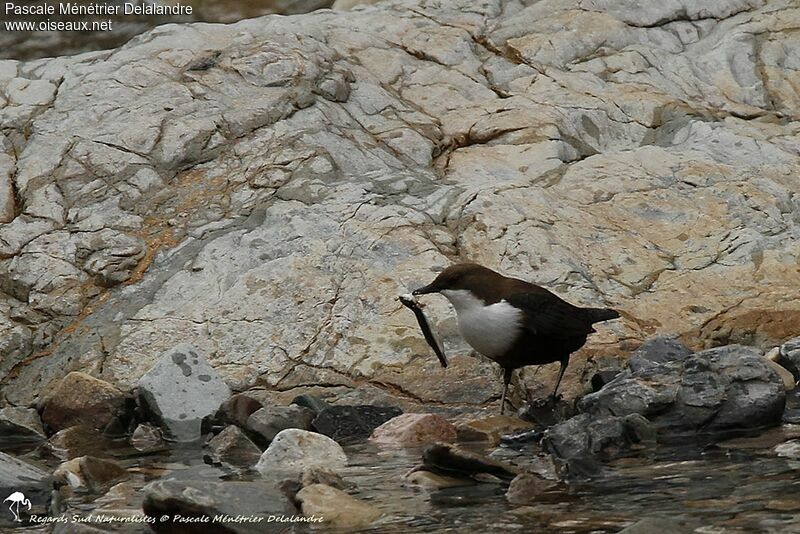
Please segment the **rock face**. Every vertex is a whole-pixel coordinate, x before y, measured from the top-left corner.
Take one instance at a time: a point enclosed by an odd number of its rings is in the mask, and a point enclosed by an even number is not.
[[[597,416],[625,417],[631,414],[639,414],[648,418],[658,429],[661,437],[689,434],[717,433],[731,430],[765,427],[777,424],[781,421],[785,403],[785,393],[783,381],[757,350],[736,344],[700,352],[676,360],[624,372],[600,391],[583,397],[578,404],[579,410]]]
[[[407,446],[416,446],[438,442],[452,442],[456,440],[457,434],[455,427],[441,416],[433,414],[410,413],[397,416],[383,424],[374,430],[370,438],[373,442],[390,445]]]
[[[81,372],[71,372],[59,382],[55,388],[49,392],[44,400],[41,413],[42,421],[54,432],[76,425],[86,425],[99,430],[103,430],[111,424],[115,418],[123,416],[129,404],[131,399],[117,388],[108,383]]]
[[[347,466],[347,456],[339,445],[327,436],[299,429],[287,429],[278,434],[261,456],[255,467],[262,475],[271,479],[275,477],[276,473],[289,472],[300,472],[306,469],[319,468],[335,471]]]
[[[204,418],[216,413],[222,404],[230,395],[230,390],[218,374],[195,348],[187,344],[182,344],[163,354],[157,364],[140,379],[138,385],[139,397],[147,411],[166,432],[169,439],[186,442],[197,440],[201,437],[201,425]]]
[[[429,317],[455,363],[438,371],[412,315],[394,299],[452,261],[470,260],[541,283],[576,303],[619,307],[628,319],[601,327],[570,365],[563,391],[570,397],[582,392],[586,359],[597,354],[619,354],[616,339],[642,340],[657,331],[674,332],[694,350],[735,342],[775,346],[800,329],[800,283],[795,246],[800,236],[797,34],[800,14],[791,0],[637,3],[624,0],[543,2],[398,0],[348,12],[321,11],[296,17],[266,17],[225,25],[160,25],[117,50],[28,62],[0,61],[0,236],[0,382],[10,404],[27,405],[70,371],[83,369],[127,391],[179,338],[197,347],[236,390],[258,383],[286,390],[303,383],[352,384],[371,381],[425,402],[481,405],[499,395],[496,365],[468,356],[445,300],[430,297]],[[525,379],[536,396],[548,394],[558,365]]]

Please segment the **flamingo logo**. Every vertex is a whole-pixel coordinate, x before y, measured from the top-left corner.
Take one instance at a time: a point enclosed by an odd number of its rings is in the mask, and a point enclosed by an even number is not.
[[[29,511],[31,508],[31,504],[30,500],[26,498],[22,492],[16,491],[3,500],[3,504],[10,501],[9,509],[15,517],[15,521],[19,522],[23,521],[22,520],[19,515],[19,511],[20,505],[27,506]]]

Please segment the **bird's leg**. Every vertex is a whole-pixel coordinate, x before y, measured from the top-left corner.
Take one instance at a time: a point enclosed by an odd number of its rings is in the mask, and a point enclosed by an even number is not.
[[[557,391],[566,369],[570,360],[565,359],[560,361],[560,369],[559,374],[553,393],[551,397],[554,403],[557,401],[557,396],[556,398]]]
[[[512,377],[513,369],[504,369],[504,386],[501,398],[501,404],[500,415],[504,414],[505,401],[508,388]]]

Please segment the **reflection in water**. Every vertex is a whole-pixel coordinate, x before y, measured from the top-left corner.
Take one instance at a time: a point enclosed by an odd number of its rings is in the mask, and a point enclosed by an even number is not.
[[[70,3],[85,5],[97,3],[120,6],[120,13],[124,13],[124,4],[178,4],[192,7],[191,15],[174,16],[140,15],[118,15],[74,16],[58,14],[59,0],[39,0],[35,1],[16,1],[16,5],[34,6],[47,4],[55,7],[57,13],[52,16],[5,15],[3,21],[42,23],[49,20],[51,24],[58,21],[67,22],[84,21],[90,23],[111,21],[112,31],[30,31],[24,30],[8,31],[4,26],[0,32],[0,59],[10,59],[25,60],[75,54],[88,51],[108,49],[120,46],[136,35],[160,24],[186,22],[217,22],[228,23],[240,20],[274,13],[283,14],[293,14],[304,13],[331,6],[334,0],[239,0],[235,1],[213,0],[178,0],[169,2],[137,0],[75,1]]]

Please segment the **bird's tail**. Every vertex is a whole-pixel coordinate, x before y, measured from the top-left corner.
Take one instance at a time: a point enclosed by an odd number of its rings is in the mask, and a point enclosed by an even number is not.
[[[618,318],[621,316],[616,310],[609,308],[587,308],[586,310],[588,313],[592,323],[600,322]]]

